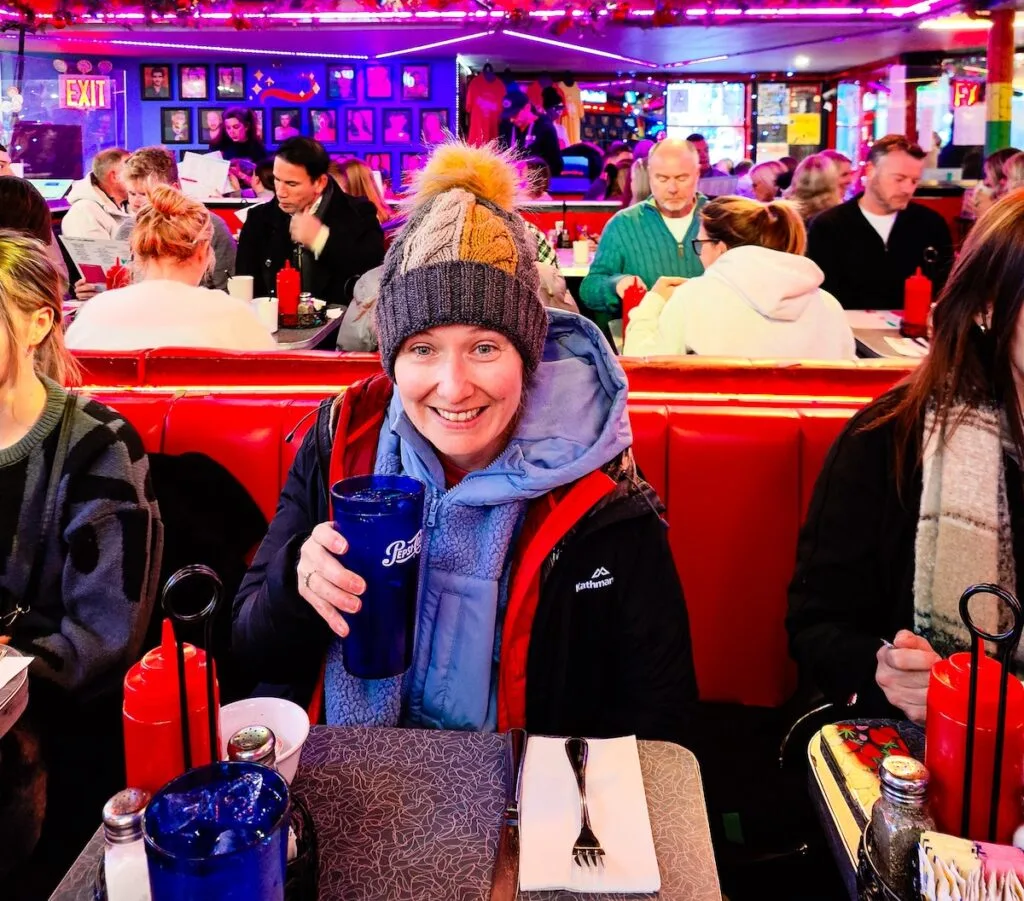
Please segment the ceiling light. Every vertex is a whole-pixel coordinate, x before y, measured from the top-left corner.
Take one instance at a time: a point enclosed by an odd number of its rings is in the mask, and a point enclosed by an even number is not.
[[[922,21],[918,27],[924,30],[951,31],[988,31],[991,27],[991,21],[987,18],[970,18],[965,15],[950,15]],[[1019,15],[1015,15],[1014,22],[1014,29],[1024,27],[1024,22]]]
[[[810,57],[804,54],[799,54],[794,59],[794,67],[798,69],[806,69],[811,63]]]

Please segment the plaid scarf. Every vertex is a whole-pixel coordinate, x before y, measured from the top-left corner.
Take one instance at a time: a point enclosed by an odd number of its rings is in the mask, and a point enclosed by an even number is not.
[[[926,414],[924,426],[923,487],[915,548],[914,631],[928,639],[936,652],[944,656],[970,647],[970,636],[959,614],[959,598],[970,585],[994,582],[1010,592],[1016,592],[1016,575],[1003,454],[1011,446],[1005,417],[997,408],[953,408],[941,429],[936,423],[934,406]],[[1001,631],[1009,615],[1000,602],[973,601],[971,611],[976,625],[990,632]],[[1022,661],[1018,650],[1018,669]]]

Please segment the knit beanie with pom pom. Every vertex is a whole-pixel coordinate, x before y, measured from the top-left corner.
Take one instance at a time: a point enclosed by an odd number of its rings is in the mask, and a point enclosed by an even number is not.
[[[515,211],[517,173],[507,159],[489,148],[452,143],[438,147],[419,176],[408,220],[386,254],[375,313],[382,365],[393,380],[395,358],[406,338],[433,327],[454,324],[478,325],[507,335],[522,357],[526,374],[534,372],[540,360],[548,323],[546,312],[539,300],[535,245],[528,239],[521,217]]]

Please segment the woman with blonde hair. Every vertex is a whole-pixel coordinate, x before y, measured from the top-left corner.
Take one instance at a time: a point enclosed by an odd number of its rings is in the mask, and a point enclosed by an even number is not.
[[[779,176],[788,171],[786,165],[777,159],[757,164],[746,174],[750,181],[752,198],[764,202],[769,202],[778,197],[779,191],[777,183]]]
[[[633,206],[645,200],[651,196],[650,179],[647,157],[633,161],[628,182],[628,193],[623,199],[623,208]]]
[[[372,203],[376,211],[378,221],[382,227],[395,218],[396,214],[385,202],[374,178],[372,170],[361,160],[352,158],[330,164],[329,173],[343,191],[351,196],[363,198]]]
[[[806,225],[819,213],[838,205],[842,202],[842,198],[838,168],[833,160],[823,154],[814,154],[801,161],[794,172],[792,183],[784,194],[784,198],[794,203]]]
[[[784,200],[763,204],[750,199],[730,196],[713,199],[701,209],[701,227],[692,247],[706,269],[703,275],[693,279],[661,278],[630,315],[625,332],[625,355],[648,355],[692,353],[759,358],[853,359],[856,351],[852,332],[837,300],[819,287],[825,278],[819,266],[802,255],[806,245],[806,230],[797,210]]]
[[[138,434],[119,414],[61,386],[78,382],[79,368],[64,345],[62,314],[63,282],[41,241],[14,230],[0,230],[0,640],[35,658],[30,666],[31,696],[28,716],[18,724],[38,730],[47,775],[46,828],[50,851],[59,846],[79,846],[93,830],[98,806],[124,783],[119,770],[119,688],[128,667],[138,656],[155,598],[162,547],[162,526],[150,484],[148,461]],[[0,864],[24,857],[39,837],[40,804],[10,812],[11,795],[0,776],[0,822],[16,825],[17,841],[0,849]],[[19,897],[18,876],[6,875],[5,887]],[[5,761],[9,776],[16,756],[7,761],[12,742],[5,740]]]
[[[1017,152],[1007,160],[1004,166],[1004,172],[1006,180],[1006,187],[1007,193],[1017,190],[1024,187],[1024,152]]]
[[[975,189],[973,196],[974,217],[979,218],[987,211],[1010,190],[1008,178],[1005,166],[1014,156],[1018,155],[1020,151],[1012,147],[998,150],[991,154],[985,159],[983,167],[984,176],[983,184]]]
[[[276,341],[245,301],[199,285],[216,260],[212,248],[213,227],[210,212],[200,203],[164,184],[150,189],[148,204],[141,209],[130,239],[136,273],[134,284],[102,293],[84,306],[67,332],[67,342],[71,348],[95,350],[136,350],[161,346],[180,347],[204,347],[251,351],[276,349]]]

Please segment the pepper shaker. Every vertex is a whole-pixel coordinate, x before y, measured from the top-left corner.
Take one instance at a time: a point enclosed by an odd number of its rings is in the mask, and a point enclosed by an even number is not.
[[[916,847],[922,832],[936,829],[928,804],[927,794],[930,774],[925,765],[910,756],[889,756],[884,759],[879,768],[881,795],[872,808],[869,830],[882,878],[889,887],[905,898],[913,895],[913,875],[917,857]]]

